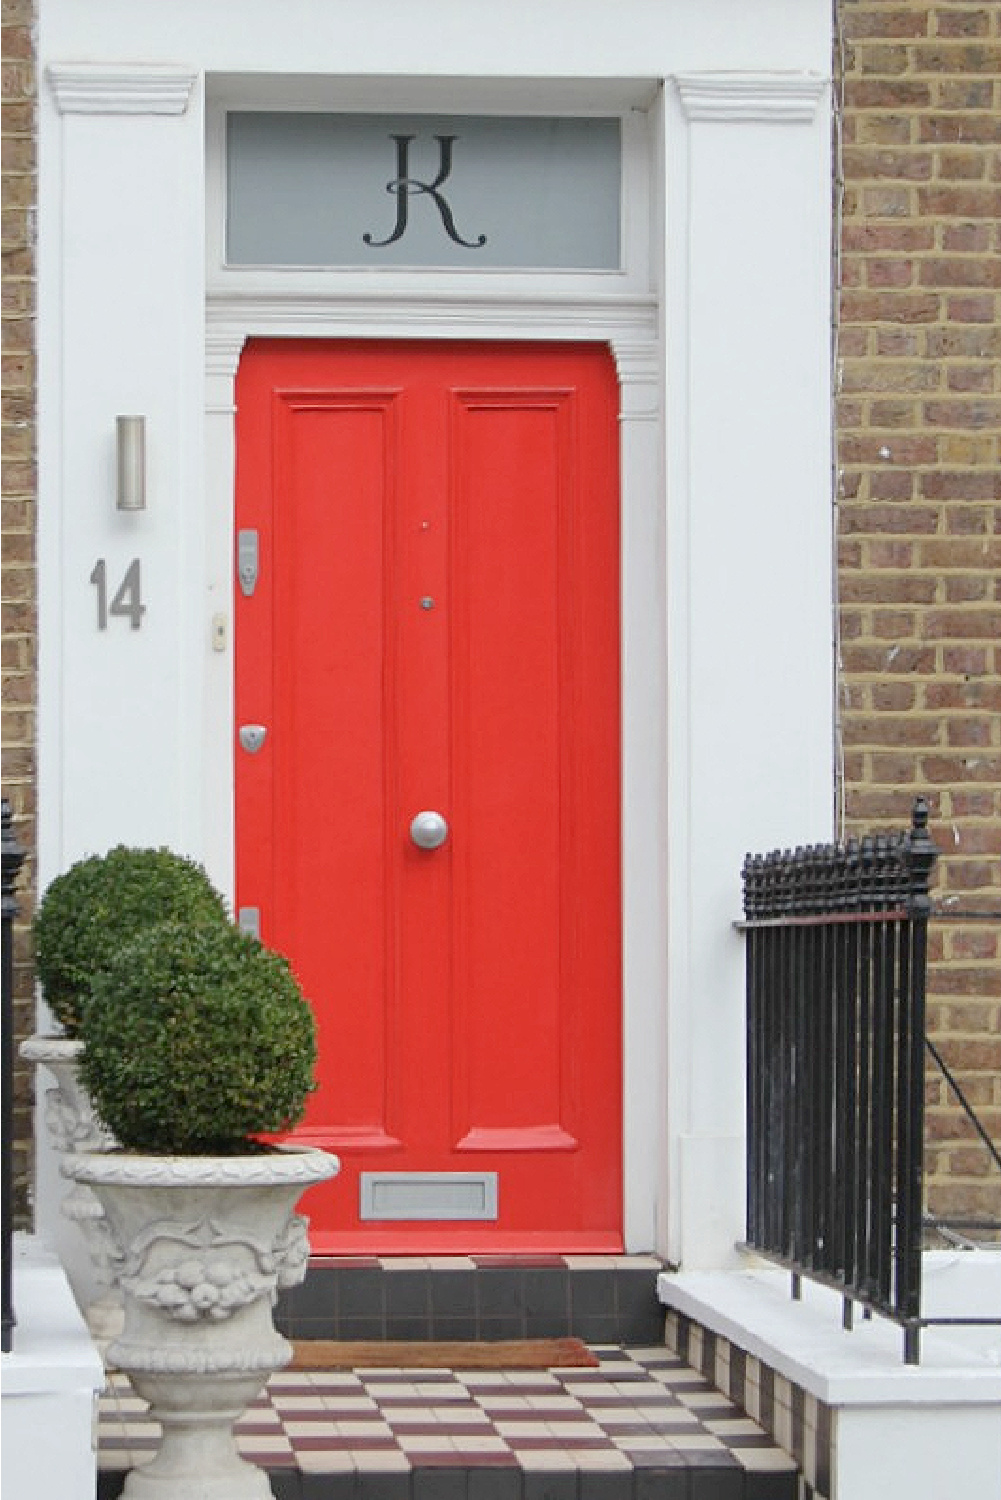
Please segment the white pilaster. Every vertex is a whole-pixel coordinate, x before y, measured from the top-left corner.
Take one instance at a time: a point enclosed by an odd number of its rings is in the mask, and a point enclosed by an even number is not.
[[[668,91],[665,322],[668,411],[666,577],[668,704],[668,1136],[671,1173],[661,1247],[683,1267],[725,1264],[744,1228],[743,1114],[744,1110],[743,949],[731,925],[740,912],[740,867],[746,850],[829,835],[831,820],[831,636],[828,345],[829,228],[825,84],[813,75],[705,73],[677,77]]]
[[[649,1249],[657,1243],[657,1209],[663,1193],[665,1166],[660,1126],[664,1100],[667,978],[666,949],[666,847],[670,829],[663,787],[666,758],[666,695],[663,640],[663,354],[657,340],[616,339],[612,344],[620,379],[622,753],[623,1007],[625,1202],[625,1241],[628,1248]]]
[[[45,177],[39,269],[45,286],[59,291],[40,311],[40,528],[41,635],[49,644],[40,668],[41,720],[46,796],[40,809],[42,883],[72,860],[123,839],[197,849],[197,741],[193,734],[197,666],[190,648],[202,602],[200,407],[192,399],[201,362],[201,328],[190,312],[203,301],[203,151],[198,73],[184,67],[49,63],[41,126],[43,147],[58,163]],[[147,510],[123,513],[115,507],[115,415],[142,414],[147,426]],[[138,559],[143,612],[137,629],[120,613],[101,624],[95,566],[102,563],[109,610],[126,571]]]
[[[205,607],[202,526],[202,356],[204,152],[201,91],[193,68],[48,62],[39,110],[41,148],[38,353],[39,357],[39,873],[42,886],[75,859],[120,843],[162,845],[200,855],[200,704]],[[63,1186],[40,1119],[38,1125],[37,1224],[70,1269],[85,1278],[87,1258],[73,1228],[57,1212]],[[133,513],[116,510],[115,417],[138,413],[146,418],[147,508]],[[131,616],[114,610],[115,597],[135,560],[139,587],[120,602],[143,606]]]

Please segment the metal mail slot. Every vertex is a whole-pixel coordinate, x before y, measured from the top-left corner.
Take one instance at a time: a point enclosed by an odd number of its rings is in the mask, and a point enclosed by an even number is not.
[[[494,1172],[471,1173],[395,1172],[363,1172],[360,1176],[360,1219],[365,1220],[394,1221],[496,1220],[498,1216],[498,1174]]]

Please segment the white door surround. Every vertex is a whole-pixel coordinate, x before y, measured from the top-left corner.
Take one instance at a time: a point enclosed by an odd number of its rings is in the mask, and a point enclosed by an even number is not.
[[[533,111],[621,110],[645,148],[626,198],[626,266],[616,280],[560,276],[448,280],[334,273],[228,273],[218,260],[218,184],[212,173],[222,103],[247,97],[248,70],[225,72],[209,22],[195,6],[158,53],[147,39],[122,53],[148,62],[76,64],[73,7],[43,28],[39,278],[40,873],[43,883],[78,855],[119,841],[167,843],[203,858],[220,884],[232,890],[232,586],[233,375],[246,336],[605,340],[615,353],[621,384],[626,1243],[692,1266],[723,1263],[743,1228],[742,950],[730,926],[739,905],[739,865],[745,849],[827,835],[831,818],[829,263],[829,140],[818,54],[803,45],[800,69],[768,69],[783,17],[765,22],[754,66],[719,74],[706,30],[704,69],[673,75],[662,46],[649,44],[659,83],[599,78],[606,22],[594,20],[591,77],[547,80],[528,36],[522,77],[498,80],[488,105],[478,76],[413,80],[410,98],[399,96],[399,80],[279,72],[262,39],[255,99],[270,109],[318,90],[325,108],[401,108]],[[125,517],[106,500],[115,412],[148,416],[148,511]],[[96,631],[88,577],[97,557],[124,564],[141,555],[147,612],[141,630]],[[58,1235],[55,1173],[48,1164],[39,1173],[40,1223]]]
[[[651,781],[645,769],[663,759],[665,741],[662,627],[651,631],[651,620],[662,621],[663,573],[662,393],[658,302],[649,287],[651,173],[646,111],[623,115],[624,166],[623,263],[622,273],[473,273],[232,270],[222,260],[224,112],[212,104],[209,113],[209,249],[206,336],[206,428],[208,552],[216,561],[209,587],[223,599],[230,585],[234,475],[234,383],[240,353],[247,337],[605,342],[613,351],[620,380],[623,828],[624,1081],[626,1157],[624,1220],[627,1246],[647,1250],[654,1244],[658,1162],[648,1145],[657,1115],[657,1091],[664,1087],[662,1071],[647,1064],[651,1036],[661,1036],[656,1051],[663,1057],[664,1004],[663,896],[656,924],[629,919],[637,905],[634,888],[650,889],[659,881],[666,814],[659,778]],[[208,799],[217,809],[231,805],[232,712],[228,653],[206,697],[206,738],[217,779]],[[232,859],[232,826],[221,830],[215,861]],[[443,87],[438,101],[422,92],[424,108],[452,109],[452,95]],[[225,89],[226,102],[244,107],[260,93]],[[644,83],[639,96],[652,103],[651,120],[661,116],[656,89]],[[382,104],[381,90],[360,99],[352,89],[351,100],[372,111]],[[540,89],[535,109],[554,112],[554,101]]]

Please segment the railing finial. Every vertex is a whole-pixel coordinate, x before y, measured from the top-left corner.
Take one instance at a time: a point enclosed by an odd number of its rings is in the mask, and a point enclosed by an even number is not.
[[[938,856],[938,850],[928,830],[929,818],[929,805],[926,799],[918,796],[913,805],[911,827],[907,840],[907,859],[909,874],[909,902],[912,915],[926,918],[930,910],[931,901],[928,894],[932,869]]]

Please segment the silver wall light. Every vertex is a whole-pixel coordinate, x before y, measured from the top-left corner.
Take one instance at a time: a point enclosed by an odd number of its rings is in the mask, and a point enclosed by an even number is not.
[[[145,417],[137,415],[118,415],[116,419],[117,457],[117,509],[121,511],[140,511],[146,509]]]

